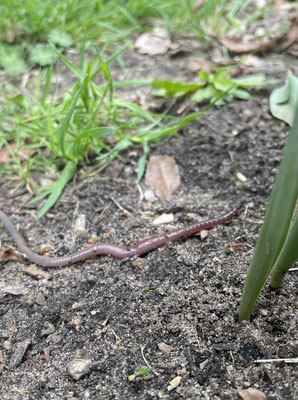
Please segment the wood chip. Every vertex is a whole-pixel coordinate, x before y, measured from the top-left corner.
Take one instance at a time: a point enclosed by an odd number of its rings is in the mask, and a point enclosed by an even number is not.
[[[180,376],[176,376],[172,381],[171,379],[170,385],[168,387],[168,391],[170,391],[174,389],[181,383],[182,377]]]

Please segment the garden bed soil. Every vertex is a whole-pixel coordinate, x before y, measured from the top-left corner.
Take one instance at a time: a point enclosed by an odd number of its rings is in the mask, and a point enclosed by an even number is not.
[[[181,129],[178,137],[170,137],[150,145],[150,155],[167,154],[175,159],[181,175],[181,184],[169,201],[148,201],[142,195],[147,189],[143,181],[136,186],[136,167],[143,148],[137,146],[122,154],[121,158],[110,163],[101,173],[87,177],[79,172],[63,193],[57,204],[40,220],[36,220],[37,205],[25,206],[30,194],[24,189],[17,188],[17,182],[1,179],[0,195],[1,209],[12,217],[32,249],[38,250],[42,244],[50,245],[55,255],[62,255],[85,247],[89,237],[94,233],[103,241],[127,245],[160,232],[226,213],[242,200],[244,204],[238,217],[227,223],[209,230],[207,237],[195,236],[181,242],[166,245],[142,257],[120,260],[103,256],[63,268],[47,269],[49,276],[41,279],[21,271],[28,261],[2,261],[0,269],[1,299],[0,345],[3,369],[1,376],[0,399],[119,399],[123,400],[162,399],[241,399],[239,391],[249,388],[259,389],[271,400],[298,398],[298,365],[284,362],[256,362],[263,359],[282,359],[298,357],[297,327],[297,271],[288,273],[280,290],[274,292],[266,285],[257,303],[250,322],[238,323],[238,312],[246,272],[251,261],[283,150],[289,127],[271,116],[268,105],[269,88],[253,92],[251,101],[233,101],[222,106],[213,107],[204,115]],[[141,56],[133,52],[125,57],[127,68],[125,80],[131,76],[193,79],[195,73],[185,72],[185,57]],[[284,56],[265,60],[270,77],[285,79],[290,59]],[[74,360],[82,360],[87,374],[76,381],[69,372]],[[165,226],[152,226],[153,219],[161,213],[174,213],[174,222]],[[5,229],[0,229],[2,247],[15,246]],[[150,374],[127,379],[145,365],[150,365]],[[4,292],[8,286],[18,286],[21,294],[15,295]],[[76,230],[78,218],[86,222],[86,230]],[[126,93],[128,98],[144,93],[142,88]],[[177,377],[182,377],[179,386],[171,389],[170,382]],[[114,80],[122,73],[115,64],[112,70]],[[234,175],[239,171],[248,179],[242,182]],[[69,81],[69,71],[59,72]]]

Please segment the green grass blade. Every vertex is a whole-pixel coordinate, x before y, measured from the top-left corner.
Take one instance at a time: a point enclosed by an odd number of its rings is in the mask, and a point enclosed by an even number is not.
[[[276,180],[274,184],[264,221],[256,247],[253,259],[250,265],[245,282],[239,314],[239,321],[246,320],[250,318],[254,305],[274,265],[277,260],[286,240],[297,198],[298,192],[298,111],[296,106],[296,115],[294,123],[286,142],[285,151]]]
[[[80,95],[83,87],[85,86],[85,82],[89,79],[89,75],[87,74],[79,89],[78,89],[70,106],[67,112],[61,125],[58,129],[59,145],[59,149],[64,157],[67,158],[72,158],[71,155],[66,153],[65,139],[66,137],[68,127],[71,119],[73,115]]]
[[[43,187],[40,189],[44,191],[39,195],[34,198],[27,203],[28,205],[29,203],[29,205],[39,201],[51,194],[51,189],[52,185],[50,185],[45,188],[46,187]]]
[[[138,163],[137,180],[138,184],[139,183],[145,171],[146,163],[146,159],[149,152],[149,147],[147,141],[145,141],[143,147],[143,155],[139,158]]]
[[[71,61],[60,52],[58,51],[54,45],[50,42],[50,44],[53,49],[57,54],[59,57],[67,66],[78,78],[82,79],[84,78],[84,74],[82,70],[74,65]]]
[[[97,56],[100,62],[102,70],[107,81],[110,93],[110,107],[112,106],[114,93],[113,81],[111,75],[110,71],[108,67],[108,64],[101,58],[99,54],[97,54]]]
[[[56,202],[60,196],[64,188],[67,184],[73,177],[77,169],[77,164],[73,162],[69,161],[65,166],[60,177],[51,188],[51,193],[49,197],[46,202],[40,210],[37,216],[37,218],[41,218]]]
[[[105,64],[108,65],[110,63],[122,53],[130,44],[129,42],[123,46],[112,54],[106,61]],[[94,79],[102,70],[102,66],[100,66],[100,67],[96,69],[94,73],[92,75],[91,79]],[[98,56],[98,51],[96,51],[96,52]]]
[[[292,265],[298,258],[298,248],[297,244],[298,236],[298,214],[297,214],[294,221],[291,226],[289,233],[284,246],[276,262],[272,271],[271,281],[270,286],[273,289],[277,289],[280,287],[284,277],[289,269]]]
[[[42,95],[41,100],[41,104],[44,108],[45,107],[45,103],[50,89],[52,76],[53,74],[53,64],[48,68],[46,82]]]

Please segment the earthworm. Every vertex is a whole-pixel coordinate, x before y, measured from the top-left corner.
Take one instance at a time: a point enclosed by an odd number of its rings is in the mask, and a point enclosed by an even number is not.
[[[4,212],[0,211],[0,219],[8,231],[20,251],[25,254],[30,261],[36,264],[46,267],[60,267],[81,261],[99,255],[108,255],[120,259],[137,255],[139,256],[147,253],[163,245],[168,242],[173,242],[184,239],[202,230],[208,229],[217,225],[222,224],[231,219],[241,209],[241,203],[229,212],[219,217],[194,223],[188,226],[184,227],[156,236],[151,237],[143,240],[134,245],[126,247],[108,243],[97,243],[72,254],[59,257],[54,257],[42,256],[34,252],[28,247],[19,233],[9,218]]]

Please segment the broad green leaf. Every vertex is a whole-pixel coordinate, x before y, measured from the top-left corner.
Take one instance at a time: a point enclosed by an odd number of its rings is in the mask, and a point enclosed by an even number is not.
[[[27,70],[27,66],[23,59],[23,46],[15,45],[16,46],[0,45],[0,66],[5,69],[6,72],[10,75],[16,75],[24,72]]]
[[[215,76],[214,74],[206,71],[201,71],[200,70],[199,75],[200,78],[209,82],[212,82]]]
[[[59,46],[66,48],[70,47],[72,44],[72,38],[70,34],[63,32],[60,31],[56,29],[52,29],[49,34],[48,37],[51,42],[58,45]]]
[[[233,82],[234,82],[240,87],[260,87],[278,84],[280,80],[266,80],[266,76],[263,74],[253,74],[255,75],[250,75],[242,77],[232,78]]]
[[[213,79],[213,84],[216,89],[221,91],[225,91],[229,89],[233,86],[233,82],[228,78],[221,78],[215,77],[214,81]]]
[[[57,59],[58,57],[57,55],[50,45],[40,44],[38,44],[30,50],[30,61],[38,64],[42,66],[50,65],[54,63]]]
[[[185,83],[176,81],[164,80],[154,80],[152,83],[152,87],[156,89],[159,89],[159,92],[157,91],[154,93],[160,93],[158,95],[171,97],[172,96],[178,97],[194,91],[205,85],[205,82],[193,83]]]
[[[251,97],[250,93],[246,90],[242,89],[235,89],[232,91],[232,95],[237,98],[243,100],[249,100]]]
[[[149,366],[142,366],[142,368],[141,366],[137,372],[137,375],[141,375],[142,376],[147,375],[149,374],[151,369],[150,368]]]
[[[201,102],[204,100],[209,99],[216,95],[217,92],[213,85],[209,85],[206,87],[198,89],[193,95],[192,94],[191,100],[197,102]]]
[[[240,321],[249,319],[255,303],[261,291],[281,252],[286,241],[298,195],[298,127],[298,102],[296,108],[296,114],[293,126],[288,136],[285,148],[284,156],[281,162],[280,168],[273,187],[268,207],[266,212],[264,221],[256,247],[252,262],[251,262],[245,282],[240,308],[239,317]]]
[[[292,126],[294,120],[296,108],[296,104],[298,104],[298,78],[290,72],[285,83],[282,87],[276,89],[271,93],[269,103],[271,112],[274,117],[282,120],[288,124]]]

